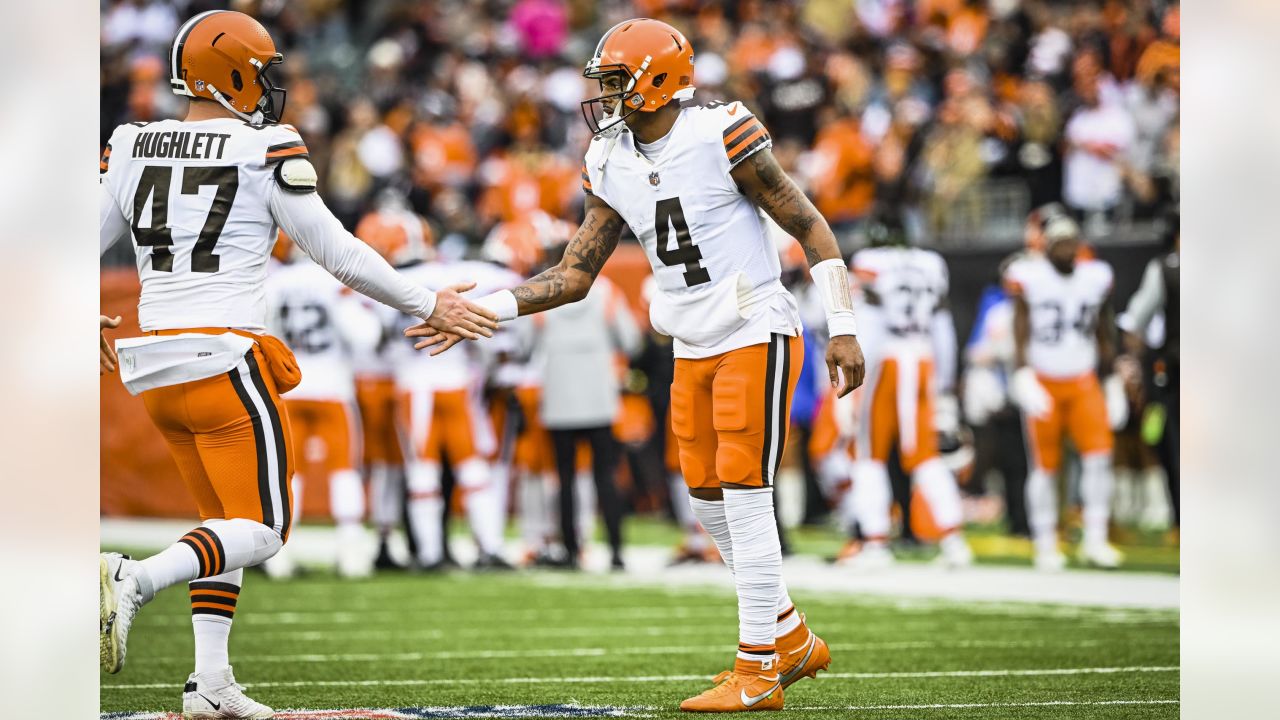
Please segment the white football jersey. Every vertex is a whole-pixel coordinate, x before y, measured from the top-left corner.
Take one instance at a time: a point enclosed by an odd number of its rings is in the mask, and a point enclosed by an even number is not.
[[[942,257],[936,251],[910,247],[874,247],[855,252],[851,263],[855,276],[862,287],[875,294],[879,301],[877,313],[880,317],[884,331],[894,338],[930,343],[933,318],[947,297],[949,284],[947,267]]]
[[[1016,261],[1008,268],[1005,280],[1010,293],[1024,297],[1030,312],[1030,338],[1026,361],[1039,374],[1049,378],[1066,379],[1094,371],[1099,359],[1096,336],[1099,312],[1111,292],[1114,277],[1110,266],[1100,260],[1078,260],[1070,275],[1060,274],[1048,260],[1042,257],[1030,257]]]
[[[779,257],[760,210],[740,191],[729,172],[733,167],[772,142],[763,125],[740,103],[685,103],[661,150],[651,159],[638,152],[633,134],[624,131],[606,157],[610,141],[597,138],[589,145],[583,170],[583,187],[618,212],[644,247],[660,290],[652,299],[649,316],[655,330],[673,337],[676,358],[704,358],[745,346],[767,342],[773,332],[797,336],[801,325],[796,301],[781,283]]]
[[[407,389],[453,390],[476,387],[483,378],[484,358],[482,345],[486,341],[461,343],[443,354],[432,356],[429,350],[415,350],[413,346],[420,339],[404,337],[403,330],[420,323],[419,319],[399,313],[384,306],[383,322],[389,327],[387,356],[392,365],[397,385]],[[518,285],[524,279],[505,268],[490,263],[474,261],[425,262],[401,269],[402,275],[416,284],[432,287],[447,287],[463,279],[476,283],[476,287],[464,295],[471,299]]]
[[[142,288],[138,311],[142,331],[203,327],[232,327],[259,333],[264,331],[266,312],[264,289],[267,262],[278,233],[268,203],[276,164],[283,159],[307,156],[307,148],[294,128],[287,125],[252,125],[238,119],[222,118],[191,122],[175,120],[120,125],[114,132],[104,155],[102,181],[130,226]]]
[[[358,296],[321,267],[308,259],[302,258],[291,263],[277,266],[267,278],[268,329],[286,343],[294,353],[302,374],[301,383],[287,395],[291,399],[334,400],[348,402],[354,398],[354,377],[351,357],[357,347],[370,347],[376,343],[380,332],[377,316],[365,307]]]

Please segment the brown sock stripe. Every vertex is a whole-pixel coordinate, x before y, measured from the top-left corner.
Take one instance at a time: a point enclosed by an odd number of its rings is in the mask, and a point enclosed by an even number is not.
[[[192,533],[200,536],[206,539],[209,544],[213,565],[210,575],[219,575],[225,572],[225,557],[221,542],[217,535],[207,528],[201,527],[193,530]]]
[[[777,616],[778,622],[782,622],[789,617],[795,612],[795,608],[793,604],[792,606],[782,613]]]
[[[198,575],[201,577],[207,577],[213,574],[209,570],[210,560],[208,551],[204,547],[203,541],[190,533],[180,538],[179,542],[187,545],[195,552],[198,563]]]
[[[235,609],[234,601],[224,601],[216,598],[217,602],[195,602],[193,597],[193,602],[191,603],[192,615],[214,615],[230,619],[234,617]],[[224,604],[229,602],[232,604]]]
[[[740,643],[739,646],[739,651],[749,654],[762,655],[771,655],[776,652],[776,645],[747,645]]]

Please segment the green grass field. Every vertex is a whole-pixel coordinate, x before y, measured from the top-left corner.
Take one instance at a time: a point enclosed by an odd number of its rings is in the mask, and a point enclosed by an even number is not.
[[[365,582],[345,582],[318,571],[302,579],[277,584],[256,573],[247,576],[230,644],[236,675],[252,696],[279,709],[434,708],[405,714],[306,714],[298,717],[476,717],[443,708],[464,706],[577,704],[576,708],[511,710],[504,717],[586,715],[595,707],[614,708],[613,715],[677,718],[679,701],[709,686],[710,677],[729,665],[736,641],[736,617],[729,587],[657,589],[606,576],[524,572],[501,575],[383,575]],[[1057,606],[890,600],[793,592],[812,627],[832,644],[832,670],[787,691],[785,711],[760,717],[973,719],[1098,718],[1176,718],[1179,712],[1178,624],[1176,611],[1093,609]],[[186,594],[171,588],[143,611],[132,632],[127,665],[119,675],[102,677],[101,706],[103,713],[180,710],[181,686],[191,668],[192,642]]]

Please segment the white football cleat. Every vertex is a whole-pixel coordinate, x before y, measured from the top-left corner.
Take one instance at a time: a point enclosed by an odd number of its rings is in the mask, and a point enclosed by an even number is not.
[[[139,563],[120,553],[100,553],[100,662],[104,671],[113,674],[119,672],[125,661],[128,632],[139,608],[150,598],[146,598],[133,571]]]
[[[274,718],[274,711],[269,707],[245,696],[243,687],[236,683],[231,667],[227,666],[222,670],[190,675],[184,688],[182,717],[186,720],[210,720],[227,718],[244,719]]]
[[[1116,569],[1123,563],[1123,555],[1111,545],[1105,542],[1083,543],[1078,554],[1078,559],[1085,564],[1104,569]]]
[[[974,557],[972,551],[961,533],[955,532],[941,539],[940,546],[941,552],[938,557],[938,562],[946,567],[953,569],[960,569],[972,566]]]
[[[896,559],[886,544],[876,543],[864,543],[859,551],[854,555],[840,561],[839,564],[856,572],[874,572],[884,570],[891,567],[896,563]]]
[[[1036,553],[1034,561],[1035,568],[1042,572],[1060,572],[1064,570],[1066,566],[1066,557],[1060,552],[1055,549],[1051,551],[1041,551]]]

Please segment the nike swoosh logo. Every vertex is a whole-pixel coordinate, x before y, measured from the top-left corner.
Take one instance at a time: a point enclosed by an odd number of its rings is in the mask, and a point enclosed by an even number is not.
[[[220,703],[216,703],[211,700],[202,694],[202,693],[198,693],[199,696],[212,706],[214,710],[220,710]]]
[[[784,674],[780,673],[782,683],[784,684],[788,682],[798,673],[803,669],[812,655],[816,646],[816,641],[811,637],[805,656],[801,662],[796,665],[790,673]]]
[[[757,696],[752,697],[747,694],[745,689],[740,691],[740,699],[744,706],[749,708],[772,695],[777,690],[780,688],[780,683],[776,683],[767,691]],[[778,678],[775,676],[775,680]]]
[[[124,578],[121,577],[120,573],[123,568],[123,562],[117,568],[115,572],[114,579],[117,582],[122,582]]]
[[[738,107],[737,105],[733,105],[727,111],[728,114],[732,116],[736,114]]]

